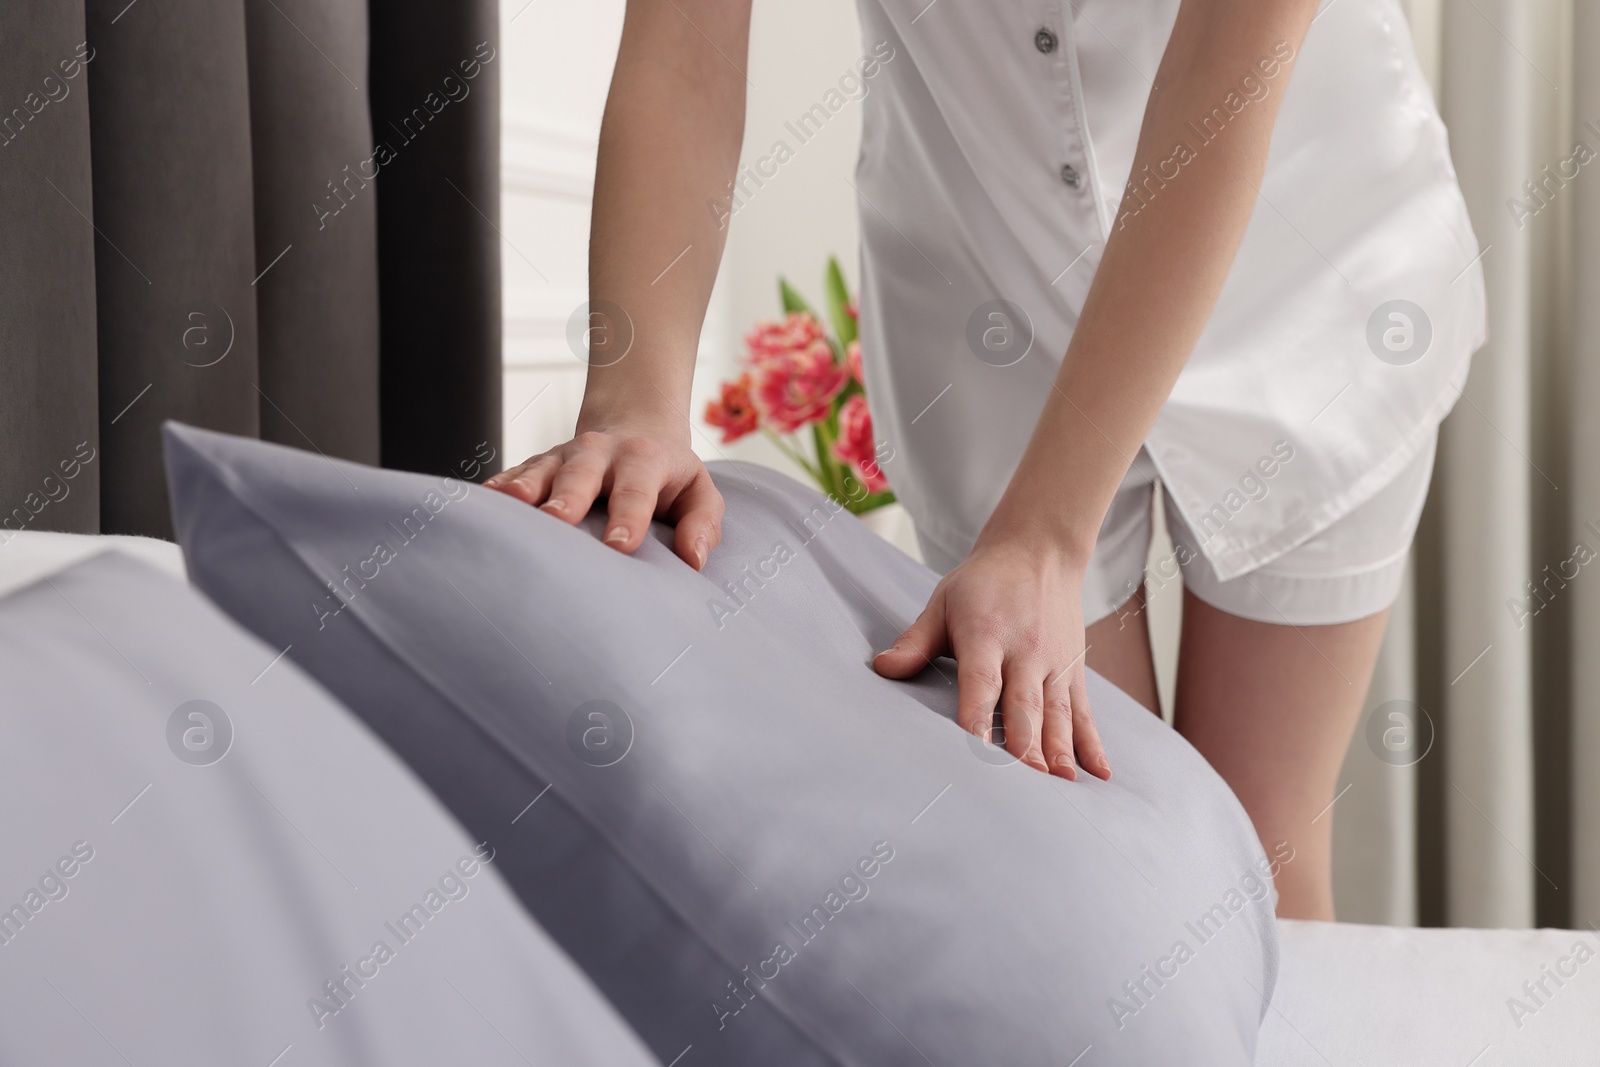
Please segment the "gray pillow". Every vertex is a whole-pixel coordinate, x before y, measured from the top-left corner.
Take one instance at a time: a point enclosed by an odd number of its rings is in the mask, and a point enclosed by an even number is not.
[[[1117,777],[1068,783],[1022,766],[954,726],[953,666],[945,661],[910,684],[879,679],[868,662],[921,607],[936,579],[821,496],[773,472],[741,464],[713,468],[728,505],[724,542],[702,574],[674,559],[663,527],[631,558],[600,544],[593,520],[575,529],[501,494],[438,478],[381,470],[169,424],[167,458],[175,521],[192,579],[231,614],[307,668],[380,733],[475,834],[496,841],[498,866],[537,918],[595,980],[665,1064],[817,1065],[1112,1064],[1249,1064],[1277,965],[1268,862],[1237,799],[1183,739],[1097,676],[1089,688]]]
[[[239,628],[182,582],[121,554],[106,552],[0,599],[0,953],[0,1063],[337,1065],[544,1064],[645,1067],[656,1062],[579,970],[529,919],[500,878],[493,840],[470,839],[381,743],[293,664]]]

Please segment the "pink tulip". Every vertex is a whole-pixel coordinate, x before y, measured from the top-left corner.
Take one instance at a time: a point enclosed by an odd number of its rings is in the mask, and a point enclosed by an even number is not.
[[[781,358],[792,352],[807,350],[819,342],[826,343],[826,334],[820,323],[810,314],[803,312],[789,312],[783,321],[759,323],[745,338],[749,362],[756,363],[772,357]]]
[[[864,394],[855,394],[845,401],[839,412],[839,433],[833,449],[838,458],[849,464],[870,493],[880,492],[888,488],[888,482],[877,462],[870,412]]]
[[[768,323],[757,327],[746,339],[753,386],[752,397],[764,423],[775,432],[787,434],[829,417],[834,399],[849,383],[849,368],[836,362],[821,326],[807,313],[790,313],[784,323]]]
[[[751,376],[747,373],[742,375],[735,381],[721,383],[720,398],[708,401],[704,421],[723,430],[721,443],[726,444],[734,442],[758,429],[758,415],[751,398]]]

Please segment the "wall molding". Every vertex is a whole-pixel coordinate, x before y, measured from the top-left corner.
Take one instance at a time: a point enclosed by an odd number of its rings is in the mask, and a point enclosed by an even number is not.
[[[589,202],[592,198],[597,138],[577,131],[508,116],[502,119],[501,180],[504,193]]]

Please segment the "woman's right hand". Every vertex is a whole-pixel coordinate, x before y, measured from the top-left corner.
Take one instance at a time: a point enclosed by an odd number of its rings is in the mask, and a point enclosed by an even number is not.
[[[679,433],[650,427],[615,426],[579,433],[575,438],[485,480],[486,487],[506,493],[573,525],[582,520],[599,497],[607,497],[607,519],[603,541],[621,552],[631,553],[645,540],[652,519],[659,518],[675,525],[674,552],[698,571],[720,540],[724,503],[704,464]]]

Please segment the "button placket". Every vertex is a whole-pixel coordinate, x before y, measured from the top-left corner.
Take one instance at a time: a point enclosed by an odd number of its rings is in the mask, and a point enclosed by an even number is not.
[[[1073,5],[1069,2],[1050,5],[1046,18],[1052,21],[1059,15],[1059,28],[1051,31],[1057,45],[1051,62],[1065,82],[1065,94],[1071,129],[1064,144],[1069,154],[1075,152],[1082,156],[1075,163],[1063,162],[1058,172],[1063,184],[1073,190],[1087,192],[1093,204],[1093,213],[1102,241],[1109,236],[1109,224],[1094,175],[1095,159],[1082,97],[1083,89],[1078,68],[1074,28],[1072,23]]]
[[[1041,54],[1052,55],[1057,51],[1060,40],[1055,31],[1047,24],[1036,29],[1033,40],[1035,47]],[[1082,188],[1083,178],[1078,168],[1069,162],[1062,162],[1058,171],[1060,179],[1069,189],[1076,190]],[[1070,86],[1072,82],[1071,67],[1064,55],[1054,59],[1051,66],[1067,75],[1068,93],[1071,94]]]

